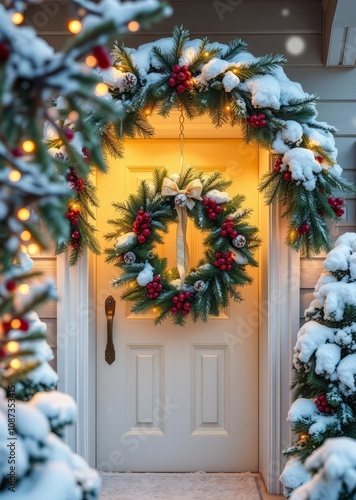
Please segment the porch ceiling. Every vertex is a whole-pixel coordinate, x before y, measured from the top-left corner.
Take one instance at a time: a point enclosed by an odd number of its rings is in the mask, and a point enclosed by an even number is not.
[[[324,20],[324,61],[327,66],[347,66],[356,67],[356,6],[354,1],[346,0],[323,0]]]

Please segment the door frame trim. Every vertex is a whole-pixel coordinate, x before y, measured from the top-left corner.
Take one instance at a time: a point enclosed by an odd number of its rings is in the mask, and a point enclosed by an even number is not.
[[[292,348],[299,325],[300,272],[299,255],[284,244],[287,223],[280,217],[279,206],[266,207],[260,194],[259,209],[259,225],[263,243],[259,253],[260,264],[259,273],[259,319],[259,470],[263,476],[269,493],[277,494],[281,491],[279,476],[285,466],[280,451],[290,444],[292,437],[286,418],[290,404],[291,362]],[[58,370],[59,380],[58,389],[73,396],[77,403],[77,425],[72,427],[66,435],[66,442],[92,466],[96,465],[96,348],[95,319],[95,295],[96,257],[86,252],[76,267],[68,268],[68,255],[60,255],[57,260],[58,294],[60,298],[58,305]],[[189,130],[184,134],[188,138],[242,138],[239,128],[225,127],[214,130],[208,117],[202,117],[189,123]],[[155,120],[155,138],[173,138],[177,136],[177,127],[171,122],[178,123],[178,113],[172,113],[169,120]],[[260,177],[270,167],[269,151],[259,149],[259,163]]]

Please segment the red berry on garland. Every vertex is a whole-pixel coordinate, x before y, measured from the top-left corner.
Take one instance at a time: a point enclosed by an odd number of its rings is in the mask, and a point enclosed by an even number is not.
[[[222,209],[221,205],[216,205],[214,208],[215,213],[217,214],[221,213]]]
[[[6,288],[9,292],[13,292],[16,288],[16,286],[17,286],[15,281],[14,280],[10,280],[8,281],[7,281],[5,286]]]
[[[174,306],[170,308],[170,312],[174,315],[176,315],[178,312],[178,308]]]
[[[139,235],[138,238],[139,243],[142,244],[146,242],[146,240],[145,236],[141,235]]]
[[[310,226],[309,225],[305,223],[305,225],[304,223],[301,227],[304,233],[305,233],[309,232],[310,228]]]
[[[343,198],[338,197],[338,198],[335,199],[335,202],[337,205],[341,205],[342,206],[344,202]]]
[[[334,197],[329,197],[328,200],[329,205],[333,207],[335,205],[335,201],[336,201]]]
[[[10,54],[10,46],[7,42],[3,41],[4,42],[0,42],[0,60],[1,62],[5,62],[8,58]]]
[[[28,331],[29,329],[29,322],[27,320],[21,319],[20,318],[20,323],[19,330],[24,331]]]
[[[142,216],[146,213],[142,210],[139,210],[138,213],[138,215]]]
[[[177,64],[173,66],[172,69],[174,73],[176,73],[180,72],[182,68],[181,67],[181,66]]]
[[[150,236],[151,233],[149,229],[144,229],[142,232],[143,236],[146,237]]]
[[[79,246],[79,242],[77,241],[73,241],[72,243],[71,241],[71,246],[72,248],[77,249]]]
[[[202,201],[203,205],[205,206],[209,205],[209,199],[208,197],[204,197]]]
[[[188,310],[186,309],[181,309],[181,314],[185,316],[189,314],[189,308]]]
[[[185,72],[180,71],[177,75],[177,79],[178,81],[182,81],[186,79],[186,75]]]
[[[288,182],[292,180],[292,176],[291,172],[287,171],[288,172],[285,172],[283,176],[286,181]]]
[[[333,413],[333,409],[328,405],[327,399],[325,395],[320,395],[315,401],[315,403],[319,411],[319,412],[328,414]]]
[[[63,131],[69,142],[70,141],[74,138],[74,132],[71,128],[65,127],[67,128],[63,128]]]
[[[156,282],[160,282],[160,275],[156,275],[155,277],[154,275],[153,281]]]
[[[181,93],[185,91],[185,86],[182,84],[178,84],[176,87],[177,92]]]
[[[187,291],[185,292],[184,293],[184,298],[186,299],[190,299],[191,297],[191,293]]]
[[[180,70],[183,72],[188,72],[189,70],[189,69],[187,65],[182,65],[184,66],[181,66]]]
[[[320,163],[320,164],[324,162],[324,158],[320,156],[316,156],[315,159],[316,161]]]
[[[177,81],[174,77],[170,77],[168,81],[168,83],[171,87],[175,87],[177,85]]]
[[[172,299],[173,304],[174,303],[177,303],[179,301],[178,296],[174,296]]]
[[[72,236],[73,239],[79,239],[80,237],[80,232],[76,230],[76,231],[73,232],[71,236]]]
[[[98,46],[93,48],[92,52],[97,61],[98,66],[103,69],[106,69],[112,66],[112,62],[111,57],[108,50],[105,46]]]
[[[266,127],[267,123],[267,121],[265,120],[260,120],[259,125],[262,129],[263,128]]]
[[[84,148],[86,147],[82,148],[82,152],[85,157],[88,158],[91,156],[91,152],[86,148]]]
[[[220,232],[220,236],[225,237],[226,237],[228,233],[227,232],[226,230],[221,230]]]
[[[18,157],[24,156],[22,155],[24,154],[22,149],[20,148],[14,148],[12,151],[13,156]]]
[[[216,214],[215,212],[211,212],[208,214],[208,218],[212,219],[212,220],[216,219]]]

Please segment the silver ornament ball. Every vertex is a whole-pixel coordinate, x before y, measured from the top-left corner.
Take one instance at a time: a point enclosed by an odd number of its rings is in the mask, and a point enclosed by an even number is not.
[[[177,206],[182,208],[186,206],[188,201],[186,195],[182,194],[178,194],[174,199],[174,201]]]
[[[202,280],[198,280],[194,283],[193,287],[196,292],[200,292],[204,291],[206,286],[204,281]]]
[[[127,264],[133,264],[136,260],[136,255],[131,251],[124,253],[124,262]]]
[[[235,237],[232,242],[235,247],[237,248],[241,248],[245,246],[246,242],[246,238],[242,235],[239,235]]]

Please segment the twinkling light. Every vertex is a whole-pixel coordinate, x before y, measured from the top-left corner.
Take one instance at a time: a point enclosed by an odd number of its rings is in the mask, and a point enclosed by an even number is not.
[[[11,17],[12,22],[17,25],[19,25],[23,22],[24,18],[24,16],[23,14],[19,12],[15,12]]]
[[[132,21],[128,23],[128,27],[129,31],[134,32],[138,31],[140,27],[139,23],[136,21]]]
[[[24,283],[18,287],[18,289],[19,293],[23,295],[27,295],[28,294],[30,290],[30,286],[28,284]]]
[[[18,351],[19,349],[19,343],[14,341],[11,341],[6,344],[6,348],[9,352],[14,353]]]
[[[10,325],[12,329],[19,329],[21,325],[21,321],[19,319],[15,318],[11,321]]]
[[[292,36],[287,39],[286,44],[286,49],[290,54],[294,55],[298,55],[302,54],[305,50],[306,46],[306,44],[303,38],[299,36]]]
[[[30,240],[32,236],[30,232],[27,230],[26,230],[21,233],[21,239],[24,241],[28,241]]]
[[[17,215],[17,216],[20,220],[25,221],[29,219],[30,217],[30,211],[26,208],[22,208],[18,210]]]
[[[11,360],[10,365],[10,367],[16,370],[20,368],[22,365],[22,364],[20,360],[16,358],[16,359]]]
[[[39,252],[39,246],[37,244],[33,243],[28,246],[28,253],[31,255],[33,255]]]
[[[35,148],[35,143],[31,140],[24,140],[21,146],[24,152],[29,153],[30,153],[34,152]]]
[[[105,95],[108,91],[108,86],[104,83],[98,83],[95,88],[95,93],[97,96],[101,96]]]
[[[71,111],[68,115],[68,119],[73,122],[74,122],[79,119],[79,113],[76,111],[75,110]]]
[[[21,178],[22,177],[21,173],[17,170],[13,169],[14,170],[11,170],[8,176],[9,180],[13,182],[18,182]]]
[[[97,64],[97,59],[92,55],[88,55],[85,60],[86,64],[90,67],[95,67]]]
[[[231,107],[232,106],[229,105],[225,106],[225,110],[228,111],[232,110],[231,109]]]
[[[82,27],[82,23],[78,20],[77,20],[73,19],[75,20],[70,20],[68,23],[68,28],[70,32],[74,34],[77,34],[81,31]]]

